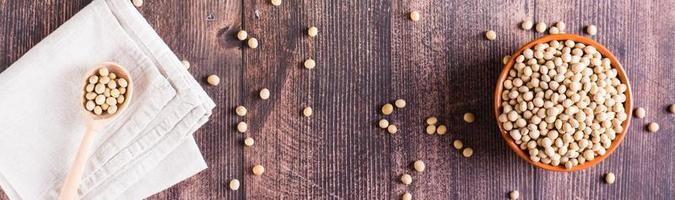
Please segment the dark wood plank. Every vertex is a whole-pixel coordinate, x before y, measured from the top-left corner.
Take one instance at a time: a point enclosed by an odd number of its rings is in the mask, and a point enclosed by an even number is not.
[[[0,28],[2,35],[0,41],[2,45],[0,53],[0,72],[20,57],[32,47],[72,16],[91,1],[89,0],[79,0],[75,1],[55,0],[49,2],[45,1],[30,1],[2,0],[0,3],[1,12],[0,13],[2,25]]]
[[[139,10],[158,33],[178,56],[189,61],[191,65],[190,72],[200,83],[217,105],[209,122],[194,134],[209,168],[171,188],[159,194],[155,195],[151,199],[239,199],[243,197],[243,191],[230,191],[228,185],[231,179],[243,180],[243,174],[241,162],[243,158],[242,143],[243,138],[233,130],[233,125],[239,120],[232,110],[241,103],[242,67],[242,58],[241,43],[234,36],[241,26],[241,1],[229,0],[207,1],[196,1],[164,0],[162,1],[146,1]],[[212,74],[218,75],[222,80],[219,86],[209,86],[205,81],[206,77]]]
[[[248,49],[244,50],[245,74],[244,89],[247,104],[252,111],[248,119],[252,127],[250,134],[257,140],[256,147],[245,149],[244,167],[247,175],[245,185],[247,199],[362,199],[385,198],[388,192],[389,179],[387,154],[389,145],[388,137],[372,126],[379,100],[371,98],[386,95],[386,91],[377,90],[380,83],[386,83],[388,77],[380,72],[388,68],[388,4],[383,2],[315,1],[295,1],[284,1],[280,7],[274,7],[267,1],[244,1],[244,27],[260,40],[261,46],[255,50]],[[250,176],[250,167],[259,162],[267,168],[266,173],[261,177]],[[265,101],[258,99],[257,93],[263,86],[272,90],[272,99]],[[317,67],[312,70],[304,69],[301,64],[309,56],[317,60]],[[319,28],[318,38],[307,38],[306,29],[311,25]],[[314,110],[314,115],[309,118],[301,117],[301,109],[310,105]],[[260,16],[255,17],[255,10],[259,10]]]
[[[377,105],[389,96],[389,91],[380,89],[383,83],[387,83],[389,79],[386,72],[390,66],[389,38],[390,34],[389,19],[390,3],[386,1],[326,1],[322,4],[304,0],[305,9],[309,12],[306,18],[307,22],[316,24],[323,34],[318,37],[315,44],[310,43],[308,51],[315,56],[321,67],[314,71],[310,80],[313,101],[320,114],[313,118],[311,136],[326,141],[327,146],[316,146],[320,150],[316,157],[319,162],[314,161],[316,182],[341,199],[385,199],[391,188],[391,183],[386,181],[394,177],[389,176],[390,164],[388,157],[391,147],[390,137],[374,126],[378,110]],[[319,192],[322,197],[335,198]]]
[[[490,1],[461,3],[444,1],[394,1],[392,7],[392,89],[396,95],[409,99],[411,106],[402,112],[403,116],[397,118],[403,125],[402,134],[396,138],[392,170],[396,176],[405,172],[412,173],[414,181],[411,186],[398,185],[389,198],[398,198],[407,189],[416,199],[496,199],[504,197],[509,190],[517,189],[526,194],[532,190],[533,169],[511,153],[499,136],[492,112],[492,95],[496,79],[502,67],[501,59],[527,40],[532,39],[532,35],[516,29],[517,23],[524,18],[533,14],[532,2],[500,2]],[[426,126],[425,119],[430,116],[438,116],[441,122],[449,127],[449,136],[427,135],[424,131]],[[465,145],[474,149],[474,156],[465,159],[451,144],[454,139],[461,139]],[[424,173],[413,172],[410,167],[413,160],[423,160],[428,166]],[[486,30],[495,30],[498,34],[498,40],[491,42],[483,38]],[[477,121],[471,124],[465,123],[462,116],[467,112],[475,113]],[[423,20],[416,22],[410,20],[409,13],[414,10],[420,11]]]

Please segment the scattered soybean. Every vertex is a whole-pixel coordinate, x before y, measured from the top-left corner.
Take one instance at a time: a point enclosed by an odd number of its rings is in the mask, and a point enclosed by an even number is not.
[[[421,14],[417,11],[412,11],[410,14],[410,18],[411,20],[416,22],[420,20],[421,20]]]
[[[413,169],[418,172],[422,172],[424,171],[426,167],[424,162],[421,160],[416,160],[413,164]]]
[[[249,48],[256,49],[259,45],[258,40],[256,38],[252,37],[247,40],[247,44]]]
[[[258,164],[259,165],[255,165],[252,169],[252,173],[257,176],[261,176],[265,171],[265,169],[262,165]]]
[[[248,38],[248,34],[245,30],[242,30],[238,31],[238,32],[236,36],[238,40],[243,41],[247,39]]]
[[[540,23],[537,23],[535,28],[536,32],[543,33],[546,31],[547,27],[546,23],[542,22],[538,22]]]
[[[307,31],[308,36],[312,37],[316,37],[318,34],[318,28],[313,26],[311,27],[309,27]]]
[[[229,188],[234,191],[238,190],[240,186],[240,181],[237,179],[233,179],[231,180],[230,180],[229,184]]]
[[[219,85],[220,81],[220,80],[219,76],[215,75],[211,75],[207,77],[207,83],[212,86],[216,86]]]
[[[489,31],[486,31],[485,35],[486,39],[487,39],[491,41],[495,40],[497,37],[496,32],[492,30],[487,30]]]
[[[521,29],[526,30],[531,30],[533,26],[533,22],[530,20],[523,20],[525,21],[521,22]]]

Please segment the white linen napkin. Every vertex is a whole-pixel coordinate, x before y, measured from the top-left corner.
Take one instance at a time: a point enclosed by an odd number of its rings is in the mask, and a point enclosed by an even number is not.
[[[83,73],[98,64],[107,61],[113,61],[127,68],[134,82],[134,95],[128,107],[113,121],[97,134],[78,193],[82,199],[135,199],[144,198],[162,190],[204,169],[206,165],[191,134],[207,121],[215,105],[195,80],[184,68],[178,59],[138,12],[129,1],[111,0],[95,0],[29,51],[0,75],[0,158],[0,186],[11,199],[55,199],[81,140],[84,130],[81,100]]]

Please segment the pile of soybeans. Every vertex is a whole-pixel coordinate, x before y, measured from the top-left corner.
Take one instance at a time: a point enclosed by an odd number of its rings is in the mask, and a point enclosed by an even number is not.
[[[606,153],[615,138],[623,132],[622,123],[628,118],[625,108],[627,85],[617,77],[617,70],[613,68],[610,59],[606,58],[592,46],[570,40],[562,41],[553,40],[547,43],[541,43],[525,50],[515,58],[515,63],[503,83],[503,91],[501,95],[501,113],[498,118],[500,124],[520,148],[529,154],[531,160],[555,166],[563,166],[568,169],[592,160]]]

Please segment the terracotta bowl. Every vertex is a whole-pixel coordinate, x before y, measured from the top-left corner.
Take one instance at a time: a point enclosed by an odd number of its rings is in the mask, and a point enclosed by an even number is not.
[[[502,137],[510,148],[522,159],[535,166],[546,170],[567,172],[571,172],[584,169],[596,165],[611,155],[618,147],[622,142],[628,130],[632,114],[632,98],[629,80],[623,67],[614,55],[605,47],[592,39],[573,34],[555,34],[541,37],[526,44],[513,54],[508,62],[504,67],[498,79],[494,96],[494,111]],[[592,160],[568,169],[563,166],[565,165],[554,166],[530,160],[528,152],[521,150],[508,133],[504,129],[498,119],[502,109],[501,104],[502,101],[501,96],[503,89],[503,81],[507,78],[509,71],[513,66],[515,62],[515,58],[522,53],[525,49],[534,47],[537,44],[550,42],[554,40],[562,41],[571,40],[593,46],[605,57],[611,60],[611,66],[617,70],[618,76],[622,83],[627,84],[627,89],[625,93],[626,97],[625,108],[628,118],[623,123],[623,132],[617,134],[606,154],[601,156],[596,157]]]

